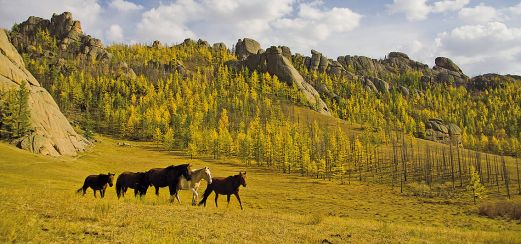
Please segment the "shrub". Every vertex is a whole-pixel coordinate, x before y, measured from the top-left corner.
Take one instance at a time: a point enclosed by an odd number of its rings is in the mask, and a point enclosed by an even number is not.
[[[483,216],[488,216],[486,217],[494,218],[501,217],[514,220],[521,220],[521,201],[500,201],[498,202],[487,202],[480,205],[479,210],[479,214]]]

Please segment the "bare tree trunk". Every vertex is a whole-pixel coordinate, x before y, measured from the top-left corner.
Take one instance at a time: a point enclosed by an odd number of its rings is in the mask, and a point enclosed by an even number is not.
[[[502,156],[503,173],[504,177],[505,185],[507,193],[508,198],[510,199],[510,193],[509,184],[508,171],[505,160],[504,156]]]
[[[521,194],[521,180],[519,178],[519,160],[520,159],[516,158],[516,162],[517,174],[517,190],[519,194],[520,196]]]
[[[451,140],[450,147],[450,152],[449,150],[450,159],[449,157],[451,169],[452,182],[452,186],[453,190],[455,187],[455,183],[454,168],[453,155],[452,146],[452,142]]]
[[[499,177],[499,171],[497,159],[497,156],[494,157],[495,171],[497,191],[500,192]]]
[[[460,181],[460,187],[463,187],[462,172],[461,162],[460,155],[460,149],[458,146],[457,150],[458,164],[459,179]]]
[[[489,158],[487,153],[485,156],[485,158],[487,166],[487,183],[490,184],[490,172],[491,168],[490,167],[490,163]]]

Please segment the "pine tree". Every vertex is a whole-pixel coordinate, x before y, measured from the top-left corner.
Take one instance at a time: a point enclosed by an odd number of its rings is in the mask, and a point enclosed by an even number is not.
[[[163,145],[165,149],[170,150],[174,149],[175,145],[174,130],[171,128],[167,128],[165,135],[164,133],[163,141]]]
[[[5,130],[9,132],[11,138],[19,138],[23,136],[30,131],[30,113],[28,104],[29,94],[30,92],[25,81],[20,84],[19,89],[11,93],[8,100],[7,110],[4,114],[2,123],[4,126]]]
[[[473,199],[475,205],[476,203],[476,199],[481,199],[485,196],[486,192],[486,188],[481,184],[479,173],[478,173],[473,165],[472,164],[470,169],[471,173],[471,177],[468,187],[467,185],[467,190],[471,192]]]

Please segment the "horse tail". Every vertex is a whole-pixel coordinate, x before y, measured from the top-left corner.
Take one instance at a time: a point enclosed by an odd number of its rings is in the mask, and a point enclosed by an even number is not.
[[[116,183],[116,191],[118,199],[120,198],[122,189],[122,185],[120,181],[118,180]]]
[[[211,186],[212,185],[208,185],[203,195],[203,199],[200,201],[198,205],[201,206],[199,205],[205,204],[207,199],[212,192],[213,190]]]
[[[85,180],[84,185],[83,183],[82,187],[81,187],[75,192],[78,193],[79,193],[83,191],[83,189],[87,188],[85,187],[87,184],[87,180]]]

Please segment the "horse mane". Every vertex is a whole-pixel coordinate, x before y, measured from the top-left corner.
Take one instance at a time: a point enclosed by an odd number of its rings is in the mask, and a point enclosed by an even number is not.
[[[171,165],[165,168],[168,169],[175,169],[185,167],[186,167],[190,164],[183,164],[179,165]]]

